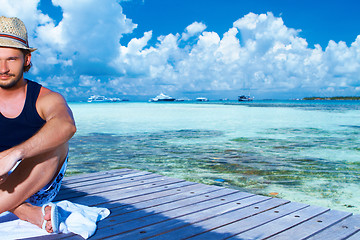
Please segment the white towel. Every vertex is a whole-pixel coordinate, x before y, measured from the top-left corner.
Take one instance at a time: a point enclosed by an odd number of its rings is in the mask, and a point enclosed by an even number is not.
[[[71,232],[80,235],[85,239],[87,239],[95,233],[97,227],[96,223],[101,220],[107,217],[110,213],[109,209],[104,208],[90,207],[65,201],[57,202],[57,204],[60,216],[60,232],[65,233],[69,233]],[[47,232],[34,225],[19,219],[12,213],[7,212],[0,215],[0,233],[1,239],[13,239],[26,238],[47,235]]]

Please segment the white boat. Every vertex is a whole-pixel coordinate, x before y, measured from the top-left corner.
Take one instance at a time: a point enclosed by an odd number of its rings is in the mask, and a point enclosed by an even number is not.
[[[87,101],[88,102],[104,102],[109,101],[105,96],[97,95],[93,95],[89,97]]]
[[[87,101],[87,102],[91,103],[89,102],[119,102],[123,101],[122,99],[118,98],[108,98],[104,96],[98,95],[93,95],[89,97]]]
[[[114,102],[120,102],[123,100],[119,98],[109,98],[109,101]]]
[[[159,95],[154,98],[152,98],[148,101],[153,102],[168,101],[175,101],[175,98],[169,96],[162,93],[159,94]]]
[[[186,97],[184,97],[182,98],[176,99],[175,101],[179,102],[190,101],[192,100]]]
[[[238,101],[252,101],[253,99],[253,97],[242,95],[240,96],[238,96]]]
[[[208,99],[204,97],[200,97],[196,98],[196,101],[199,101],[203,102],[208,101]]]

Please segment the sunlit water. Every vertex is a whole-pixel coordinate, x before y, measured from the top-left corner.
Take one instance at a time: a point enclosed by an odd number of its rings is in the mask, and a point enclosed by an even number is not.
[[[228,104],[202,103],[74,103],[70,104],[76,120],[78,131],[71,141],[68,175],[77,173],[92,172],[121,168],[130,168],[149,171],[186,180],[238,189],[253,193],[283,198],[294,201],[323,206],[356,213],[360,213],[360,144],[360,101],[295,101],[279,102],[255,101],[241,105],[235,102]]]

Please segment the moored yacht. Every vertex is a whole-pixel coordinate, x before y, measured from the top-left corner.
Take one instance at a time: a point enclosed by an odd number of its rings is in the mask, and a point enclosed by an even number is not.
[[[98,95],[97,95],[93,95],[89,97],[87,101],[88,102],[104,102],[109,100],[104,96]]]
[[[125,101],[119,98],[108,98],[104,96],[98,95],[93,95],[88,98],[87,102],[91,103],[92,102],[118,102]]]
[[[240,96],[238,96],[238,101],[252,101],[253,99],[253,97],[242,95]]]
[[[209,100],[208,99],[204,97],[200,97],[196,98],[196,102],[197,101],[205,102]]]
[[[159,94],[159,95],[154,98],[152,98],[148,101],[153,102],[168,101],[175,101],[175,98],[169,96],[162,93]]]

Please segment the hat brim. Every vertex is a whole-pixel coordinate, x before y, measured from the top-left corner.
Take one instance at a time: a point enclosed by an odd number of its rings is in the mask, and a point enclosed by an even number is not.
[[[29,50],[31,52],[36,51],[34,50],[38,50],[36,48],[32,48],[22,45],[22,44],[9,39],[4,39],[0,38],[0,47],[6,47],[22,49]]]

